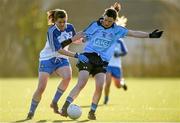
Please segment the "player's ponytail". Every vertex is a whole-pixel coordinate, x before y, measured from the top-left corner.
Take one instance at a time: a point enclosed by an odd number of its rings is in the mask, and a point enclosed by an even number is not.
[[[118,12],[121,10],[121,4],[117,2],[115,3],[113,3],[115,4],[110,7],[113,8]]]
[[[114,9],[118,12],[117,13],[116,24],[121,26],[125,27],[127,22],[127,18],[123,16],[120,17],[118,13],[121,11],[121,4],[119,2],[115,2],[117,3],[113,3],[115,4],[110,7]]]
[[[49,10],[47,13],[48,25],[50,25],[54,24],[55,21],[54,16],[55,10]]]
[[[48,25],[53,25],[58,18],[67,18],[67,14],[65,10],[57,9],[53,9],[55,10],[49,10],[47,13]]]

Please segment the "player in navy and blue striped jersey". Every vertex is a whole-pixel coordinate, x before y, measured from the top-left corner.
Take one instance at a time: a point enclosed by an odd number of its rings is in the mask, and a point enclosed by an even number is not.
[[[90,74],[94,76],[95,80],[95,85],[96,85],[93,97],[90,111],[88,115],[89,120],[94,120],[96,119],[95,112],[97,108],[102,92],[106,76],[106,68],[111,58],[111,57],[114,53],[115,46],[117,45],[117,40],[126,36],[130,36],[140,38],[157,38],[161,37],[162,33],[162,31],[160,31],[156,30],[151,33],[150,33],[139,31],[128,30],[128,29],[123,27],[116,24],[116,20],[118,16],[117,9],[118,7],[110,8],[106,9],[103,15],[103,18],[101,18],[97,21],[92,22],[82,33],[83,36],[84,34],[85,40],[85,44],[84,48],[83,53],[79,54],[75,53],[74,57],[79,59],[77,66],[79,70],[78,82],[77,83],[68,96],[62,108],[60,113],[61,115],[66,117],[68,116],[67,111],[68,106],[70,105],[79,94],[86,84],[90,75]],[[69,56],[73,56],[72,53],[71,55],[67,55]]]
[[[46,44],[44,48],[40,53],[39,64],[39,81],[38,86],[33,96],[29,112],[27,118],[28,119],[32,119],[34,115],[36,109],[41,99],[43,93],[46,87],[49,76],[53,73],[55,73],[60,77],[62,77],[62,81],[59,84],[57,90],[50,106],[52,107],[55,113],[59,113],[58,108],[58,104],[57,106],[58,101],[66,89],[67,88],[72,76],[72,72],[68,57],[61,54],[60,53],[68,52],[68,46],[66,46],[72,42],[72,41],[80,38],[80,36],[78,37],[79,36],[72,37],[76,34],[75,29],[72,24],[67,23],[67,14],[65,10],[57,9],[54,10],[48,11],[48,20],[50,25],[51,25],[48,29],[47,33],[47,37]]]

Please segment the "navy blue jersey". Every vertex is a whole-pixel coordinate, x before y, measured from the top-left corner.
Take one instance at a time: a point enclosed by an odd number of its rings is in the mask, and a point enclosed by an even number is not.
[[[76,32],[75,33],[75,29],[73,25],[68,23],[66,26],[65,30],[63,31],[62,31],[55,25],[50,26],[48,29],[47,35],[47,39],[46,44],[43,50],[41,51],[40,56],[40,60],[46,60],[50,59],[54,57],[60,57],[67,58],[67,56],[62,55],[58,53],[58,51],[61,47],[60,43],[65,40],[70,38],[74,36]],[[68,49],[68,46],[67,46],[63,49]]]

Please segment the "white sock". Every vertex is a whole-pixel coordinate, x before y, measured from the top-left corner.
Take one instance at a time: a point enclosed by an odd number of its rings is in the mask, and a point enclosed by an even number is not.
[[[120,82],[120,83],[122,86],[125,85],[125,81],[123,77]]]

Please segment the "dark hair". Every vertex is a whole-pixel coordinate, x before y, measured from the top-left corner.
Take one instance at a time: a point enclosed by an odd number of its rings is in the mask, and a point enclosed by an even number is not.
[[[115,20],[116,20],[118,16],[118,13],[121,9],[121,4],[119,2],[115,2],[117,3],[113,3],[115,4],[113,5],[109,8],[105,10],[104,15],[108,15],[106,16],[111,17]]]
[[[116,10],[112,8],[109,8],[105,10],[104,15],[104,16],[107,15],[108,17],[112,17],[115,21],[116,20],[118,15]]]
[[[54,24],[57,19],[60,18],[65,18],[66,17],[67,19],[67,14],[65,10],[59,9],[53,9],[55,10],[50,10],[47,12],[48,24],[49,25],[50,25]]]

